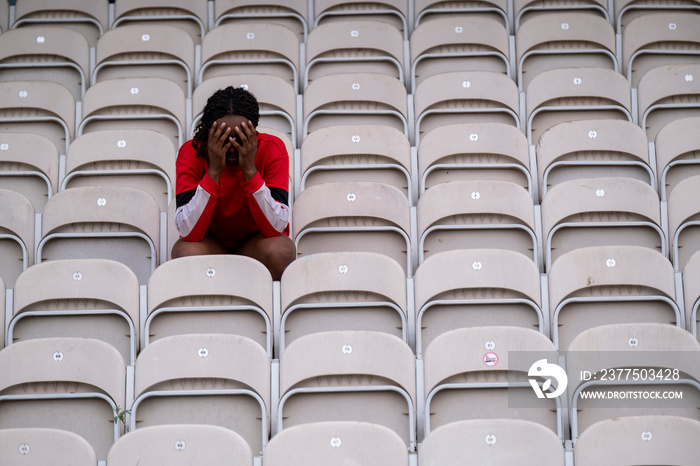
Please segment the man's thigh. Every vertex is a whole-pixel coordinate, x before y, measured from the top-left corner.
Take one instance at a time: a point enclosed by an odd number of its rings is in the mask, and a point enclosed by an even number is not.
[[[197,242],[193,242],[185,241],[181,238],[178,239],[173,246],[171,256],[174,259],[180,257],[199,255],[220,254],[227,254],[231,252],[229,248],[228,248],[216,239],[205,235],[201,241]]]

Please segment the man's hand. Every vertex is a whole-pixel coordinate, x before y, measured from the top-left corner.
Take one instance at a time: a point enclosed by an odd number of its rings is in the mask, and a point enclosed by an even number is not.
[[[254,164],[257,151],[257,136],[254,126],[250,120],[246,122],[242,122],[241,126],[235,126],[235,138],[231,138],[231,142],[238,154],[238,162],[244,173],[246,181],[250,180],[254,176],[257,171]]]
[[[219,183],[220,176],[226,163],[226,154],[231,149],[233,140],[230,136],[232,129],[224,123],[218,124],[215,120],[209,132],[207,147],[209,160],[208,174],[215,182]]]

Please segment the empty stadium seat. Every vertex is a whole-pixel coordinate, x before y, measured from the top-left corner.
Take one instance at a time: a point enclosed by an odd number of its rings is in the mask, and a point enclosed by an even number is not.
[[[312,29],[305,44],[306,60],[302,91],[314,80],[322,76],[350,73],[379,73],[395,78],[404,83],[406,72],[406,60],[404,48],[404,41],[400,32],[391,25],[380,21],[364,21],[352,18],[346,20],[324,23]]]
[[[486,71],[499,72],[511,77],[511,48],[507,29],[499,20],[475,15],[461,15],[454,17],[435,18],[423,23],[412,32],[410,39],[410,54],[411,64],[409,80],[411,92],[415,93],[416,85],[429,76],[448,71]]]
[[[563,443],[550,429],[538,423],[517,419],[471,419],[447,424],[433,431],[422,443],[418,453],[419,464],[429,464],[433,466],[453,466],[464,463],[465,459],[481,464],[492,462],[499,464],[519,464],[523,466],[561,466],[565,465]]]
[[[691,176],[700,175],[700,161],[698,157],[700,153],[700,134],[694,129],[700,126],[700,117],[691,117],[687,118],[681,118],[670,122],[659,130],[654,142],[654,150],[657,168],[656,169],[661,200],[666,201],[669,194],[678,183],[684,179]]]
[[[147,192],[157,201],[161,212],[167,212],[169,203],[175,197],[175,161],[177,150],[170,138],[156,131],[143,129],[114,129],[97,131],[84,134],[73,141],[68,150],[65,163],[65,173],[60,186],[61,190],[85,186],[130,186]]]
[[[93,337],[109,343],[118,349],[124,360],[133,366],[139,346],[139,285],[136,275],[127,267],[119,262],[97,259],[67,259],[51,261],[31,266],[18,277],[14,289],[13,315],[8,324],[7,333],[8,345],[31,339],[49,337]]]
[[[168,79],[180,86],[187,97],[191,97],[195,82],[195,45],[188,33],[173,25],[136,23],[111,29],[98,39],[95,52],[95,65],[92,71],[91,84],[110,79],[130,77],[130,78],[157,77]]]
[[[602,17],[573,9],[559,12],[555,11],[533,16],[518,28],[515,34],[517,78],[519,90],[524,91],[536,75],[546,70],[571,67],[589,67],[606,68],[618,71],[619,67],[616,52],[615,32],[610,22]]]
[[[5,332],[6,328],[6,309],[9,299],[7,292],[8,291],[2,276],[0,276],[0,323],[1,327]],[[0,350],[5,347],[5,340],[4,335],[0,342]]]
[[[483,71],[475,71],[461,72],[457,71],[434,74],[422,80],[416,88],[414,99],[415,133],[415,145],[420,146],[420,138],[429,131],[440,126],[453,123],[494,122],[509,124],[521,129],[519,94],[515,82],[502,73]]]
[[[352,181],[370,181],[387,183],[400,188],[412,204],[414,198],[411,168],[411,150],[408,138],[399,130],[381,125],[360,125],[338,125],[321,128],[309,134],[303,141],[300,152],[300,192],[307,187],[327,182]]]
[[[700,39],[696,33],[700,28],[700,16],[681,11],[658,13],[640,16],[627,24],[622,35],[622,71],[626,76],[631,87],[637,87],[640,77],[654,67],[671,64],[688,63],[696,63],[700,61]]]
[[[89,84],[90,61],[90,49],[87,39],[80,33],[67,27],[55,25],[42,25],[21,28],[5,32],[0,39],[0,68],[2,75],[2,81],[46,81],[55,82],[68,88],[76,101],[80,101]]]
[[[253,457],[250,447],[242,437],[235,432],[221,427],[209,425],[164,425],[140,428],[119,439],[110,449],[107,462],[110,466],[130,466],[136,464],[183,466],[195,464],[232,464],[248,466],[253,464]]]
[[[296,198],[292,212],[292,234],[297,250],[297,257],[323,252],[364,251],[385,254],[398,262],[404,269],[408,277],[413,273],[409,199],[398,189],[388,184],[373,182],[337,182],[320,184],[306,189]]]
[[[360,3],[348,0],[314,0],[313,7],[314,28],[324,23],[334,21],[349,19],[367,19],[367,20],[388,22],[401,31],[405,40],[408,40],[409,35],[408,8],[408,0],[402,0],[367,1]]]
[[[700,254],[694,253],[686,263],[682,271],[682,280],[684,296],[686,323],[686,329],[690,332],[697,338],[699,326],[698,321],[700,321],[700,313],[698,310],[700,307]]]
[[[42,212],[46,202],[58,189],[59,161],[59,154],[54,144],[48,139],[39,134],[31,133],[2,132],[0,136],[0,179],[4,189],[9,189],[19,192],[32,202],[33,208],[38,213]]]
[[[397,79],[387,75],[371,73],[346,73],[341,75],[330,75],[318,77],[309,84],[303,95],[303,127],[299,138],[300,142],[311,132],[317,129],[338,124],[381,124],[393,127],[405,133],[410,139],[411,133],[407,91],[404,85]]]
[[[18,28],[26,26],[43,25],[56,25],[62,27],[69,27],[82,33],[88,40],[91,46],[95,46],[96,40],[109,28],[109,0],[64,0],[59,3],[54,2],[48,3],[42,0],[24,0],[15,4],[14,21],[11,28]]]
[[[279,337],[276,354],[282,354],[286,346],[306,334],[332,330],[361,330],[382,331],[397,336],[409,344],[410,331],[407,298],[406,274],[399,264],[382,254],[362,252],[330,252],[304,256],[291,263],[283,275],[281,281],[281,315],[277,330]]]
[[[285,26],[296,32],[300,42],[305,42],[310,26],[309,2],[305,0],[286,0],[283,5],[281,1],[268,4],[261,4],[255,0],[214,0],[214,27],[233,22],[237,23],[248,22],[262,22],[280,24]]]
[[[684,265],[693,254],[700,250],[700,222],[698,221],[700,210],[694,201],[700,193],[700,176],[696,175],[685,179],[679,183],[670,194],[668,200],[668,223],[669,239],[671,247],[671,257],[676,271],[683,270]]]
[[[648,247],[667,257],[668,252],[666,235],[662,227],[660,202],[657,194],[650,184],[632,178],[622,177],[600,177],[575,179],[564,181],[551,188],[544,197],[541,204],[543,246],[545,259],[546,270],[550,270],[557,259],[567,252],[582,247],[600,245],[634,245]]]
[[[263,455],[263,463],[267,466],[303,466],[313,464],[361,464],[367,466],[406,466],[408,462],[408,451],[403,440],[393,431],[383,426],[366,422],[338,421],[336,422],[316,422],[296,426],[286,429],[272,438]]]
[[[553,357],[557,354],[551,341],[543,333],[520,327],[496,326],[453,329],[435,338],[423,354],[425,397],[424,409],[425,433],[426,440],[440,428],[459,421],[479,419],[519,419],[538,423],[552,431],[558,438],[563,439],[559,400],[554,398],[537,399],[530,384],[526,381],[531,362],[525,367],[522,360],[516,361],[515,353],[525,352]]]
[[[513,0],[514,29],[517,33],[519,29],[520,25],[532,18],[543,16],[547,16],[557,12],[564,12],[577,13],[582,12],[592,16],[597,16],[603,18],[610,23],[612,23],[611,13],[609,7],[608,1],[602,0],[569,1],[561,2],[541,2],[537,0]]]
[[[547,334],[546,322],[541,307],[539,270],[532,260],[514,251],[491,249],[463,249],[443,252],[432,255],[419,265],[414,276],[416,319],[416,354],[420,357],[431,342],[440,335],[454,328],[503,325],[516,326],[537,330]]]
[[[9,82],[0,82],[0,128],[5,132],[28,132],[41,134],[53,142],[60,154],[65,154],[69,145],[75,134],[76,104],[75,100],[69,89],[60,84],[46,81],[13,81]]]
[[[646,247],[624,245],[620,246],[596,246],[576,249],[561,256],[548,273],[549,302],[552,340],[559,350],[564,350],[577,335],[592,327],[617,323],[661,323],[683,327],[681,312],[677,304],[673,268],[669,260],[659,253]]]
[[[151,129],[166,134],[178,148],[184,143],[187,129],[186,95],[179,85],[167,79],[156,77],[127,77],[106,80],[97,83],[90,87],[83,98],[82,117],[76,133],[76,137],[89,132],[107,129]]]
[[[551,187],[561,182],[579,178],[614,177],[629,177],[643,181],[654,187],[654,169],[650,164],[647,139],[640,127],[629,121],[619,120],[594,119],[560,123],[550,128],[542,134],[536,146],[536,150],[540,199],[544,197]]]
[[[513,182],[525,188],[530,194],[534,194],[533,176],[530,172],[530,162],[526,136],[514,126],[500,123],[475,123],[450,124],[439,126],[423,135],[417,150],[419,185],[420,196],[428,189],[440,183],[466,179],[499,180]]]
[[[700,6],[696,0],[691,0],[687,2],[672,3],[662,0],[613,0],[615,18],[614,23],[616,26],[616,33],[621,34],[628,23],[639,16],[669,12],[688,14],[694,14],[700,12]]]
[[[698,458],[694,447],[697,437],[700,432],[700,421],[670,414],[666,415],[631,416],[601,421],[591,426],[580,436],[574,449],[574,461],[577,466],[614,466],[622,457],[626,462],[651,465],[674,464],[693,464]]]
[[[647,135],[648,141],[653,141],[661,128],[676,119],[700,115],[700,65],[700,61],[692,64],[680,64],[655,67],[648,71],[640,78],[637,89],[638,111],[638,122]]]
[[[624,324],[601,325],[581,333],[568,345],[566,363],[569,383],[568,392],[570,400],[572,440],[576,448],[579,438],[597,423],[608,419],[625,420],[628,416],[651,415],[665,415],[680,416],[697,420],[697,411],[700,406],[700,373],[697,362],[700,355],[700,343],[686,330],[663,323],[628,323]],[[599,399],[589,395],[603,391],[622,391],[627,390],[656,392],[658,397],[644,396],[614,399]],[[681,398],[665,397],[662,392],[682,392]],[[587,378],[581,376],[584,371],[590,372]],[[617,375],[611,376],[613,369]]]
[[[272,356],[272,321],[273,317],[272,280],[268,270],[262,263],[248,257],[235,255],[213,255],[184,257],[163,263],[151,274],[148,284],[148,311],[144,326],[144,345],[168,336],[182,334],[227,333],[245,336],[257,342]]]
[[[218,426],[234,431],[244,438],[254,455],[260,455],[268,441],[270,400],[270,360],[264,348],[253,340],[237,335],[213,334],[175,335],[157,340],[142,350],[137,359],[135,369],[135,400],[131,407],[130,426],[132,431],[151,426],[173,424],[201,424]]]
[[[468,248],[497,248],[517,251],[538,264],[539,259],[533,200],[525,189],[511,182],[496,180],[458,180],[447,183],[440,183],[425,191],[418,200],[416,212],[417,222],[417,235],[418,265],[427,258],[441,251]]]
[[[296,340],[286,348],[279,361],[279,387],[280,399],[277,414],[277,435],[290,427],[321,421],[357,421],[375,423],[389,428],[398,434],[405,444],[405,448],[415,451],[415,405],[416,399],[415,358],[409,346],[399,338],[382,332],[366,331],[328,331],[306,335]]]
[[[235,22],[219,26],[209,31],[202,42],[201,63],[197,78],[197,85],[213,77],[236,74],[268,74],[283,78],[291,84],[296,92],[300,92],[300,75],[301,70],[299,37],[294,31],[283,25],[263,21],[258,22]]]
[[[263,133],[267,127],[281,132],[292,141],[293,147],[298,147],[297,140],[297,127],[298,117],[297,94],[292,84],[288,82],[282,77],[264,74],[236,74],[211,77],[198,85],[193,94],[192,103],[193,118],[190,127],[190,133],[194,134],[207,101],[216,91],[227,88],[228,86],[241,87],[251,92],[259,103],[260,117],[259,127]]]
[[[35,241],[35,221],[36,213],[30,201],[23,194],[7,189],[0,189],[0,203],[3,207],[3,214],[0,218],[0,276],[8,288],[13,288],[16,279],[22,271],[26,269],[34,263]]]
[[[58,458],[74,466],[96,466],[97,458],[94,448],[82,437],[66,430],[45,428],[24,428],[20,429],[0,429],[0,457],[9,464],[20,464],[28,466],[38,466],[49,464]]]
[[[69,431],[84,438],[94,449],[98,460],[105,461],[109,449],[119,437],[122,428],[114,417],[126,406],[126,363],[116,349],[108,343],[93,339],[64,337],[33,339],[7,346],[0,353],[0,373],[4,374],[0,381],[0,429],[51,428]]]
[[[190,34],[195,43],[199,44],[206,33],[208,26],[208,6],[206,0],[121,0],[115,4],[113,22],[109,28],[114,28],[137,22],[161,23],[166,22],[186,31]]]
[[[43,215],[41,238],[37,247],[35,263],[56,259],[99,258],[116,260],[125,264],[133,270],[142,285],[146,284],[150,275],[159,264],[160,244],[160,210],[155,200],[147,193],[136,188],[117,186],[88,186],[68,189],[55,194],[46,204]]]
[[[526,89],[525,101],[526,131],[529,143],[535,145],[544,131],[559,123],[585,119],[620,119],[634,122],[630,87],[622,74],[612,69],[591,67],[585,68],[561,68],[544,71],[533,77]]]
[[[469,15],[474,14],[478,17],[494,19],[504,25],[510,34],[513,30],[513,26],[509,16],[509,6],[507,0],[487,0],[483,2],[473,3],[468,1],[450,2],[445,2],[441,0],[414,0],[413,13],[413,29],[417,28],[421,23],[436,19],[458,15],[463,17]]]

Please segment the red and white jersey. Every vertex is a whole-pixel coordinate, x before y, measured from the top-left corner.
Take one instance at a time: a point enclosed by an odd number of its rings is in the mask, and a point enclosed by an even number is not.
[[[214,237],[227,246],[236,246],[259,231],[266,237],[289,235],[288,179],[289,175],[289,160],[284,143],[278,137],[258,132],[257,138],[258,147],[254,164],[257,170],[256,175],[247,182],[240,166],[225,165],[218,184],[207,175],[208,163],[206,159],[197,156],[191,141],[186,142],[179,150],[176,165],[176,199],[177,207],[175,223],[184,241],[199,241],[207,234]]]

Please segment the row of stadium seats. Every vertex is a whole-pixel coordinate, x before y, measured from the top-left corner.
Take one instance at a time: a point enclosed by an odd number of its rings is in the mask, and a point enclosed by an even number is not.
[[[534,431],[547,429],[550,444],[574,447],[592,425],[620,417],[649,415],[680,416],[695,424],[700,400],[699,342],[687,332],[667,324],[641,323],[604,325],[587,330],[572,340],[567,352],[557,354],[552,342],[535,330],[506,326],[453,329],[432,341],[422,358],[416,358],[407,344],[395,336],[373,331],[325,331],[307,335],[292,342],[278,360],[272,360],[258,343],[243,336],[215,333],[177,335],[155,340],[140,353],[133,366],[128,366],[114,346],[91,338],[38,338],[15,343],[0,351],[0,400],[5,411],[22,414],[0,419],[2,429],[34,427],[56,428],[76,433],[87,440],[102,460],[124,433],[159,425],[182,424],[218,425],[238,433],[256,456],[263,454],[270,439],[292,427],[328,421],[353,421],[385,426],[402,442],[404,454],[422,450],[420,445],[441,429],[469,419],[516,419],[538,424]],[[590,393],[602,392],[660,393],[652,402],[653,395],[616,399],[614,403],[591,399]],[[637,376],[607,378],[606,369],[626,367]],[[601,379],[583,375],[587,371]]]

